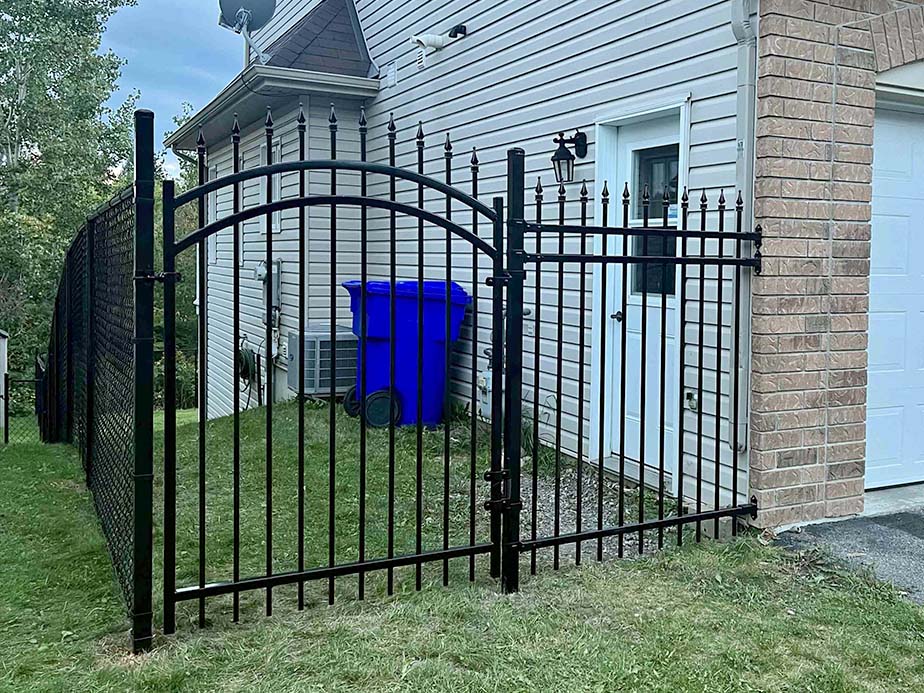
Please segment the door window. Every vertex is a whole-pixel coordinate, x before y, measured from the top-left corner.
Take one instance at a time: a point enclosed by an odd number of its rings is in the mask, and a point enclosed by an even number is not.
[[[650,225],[658,227],[662,225],[664,191],[667,191],[670,203],[669,217],[676,219],[679,181],[679,144],[670,144],[663,146],[635,150],[632,163],[635,193],[632,200],[633,218],[640,222],[643,218],[643,208],[642,199],[647,185],[651,201],[649,209]],[[633,293],[642,293],[675,295],[676,265],[647,264],[633,266],[632,289]],[[635,236],[632,243],[634,256],[662,257],[672,257],[676,256],[676,239],[653,236],[647,238]]]

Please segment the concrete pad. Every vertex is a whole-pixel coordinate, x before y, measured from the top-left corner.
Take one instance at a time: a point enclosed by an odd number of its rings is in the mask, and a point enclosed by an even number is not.
[[[917,484],[880,490],[867,491],[865,495],[864,510],[861,516],[868,517],[911,511],[924,511],[924,485]]]

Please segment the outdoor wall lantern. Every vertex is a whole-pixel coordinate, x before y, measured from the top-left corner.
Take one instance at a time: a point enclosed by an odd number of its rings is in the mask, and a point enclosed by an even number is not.
[[[554,169],[557,183],[573,182],[574,176],[575,158],[586,158],[588,151],[587,135],[579,130],[576,130],[574,137],[566,138],[562,131],[553,141],[559,146],[551,158]],[[568,145],[574,145],[574,154],[568,149]]]

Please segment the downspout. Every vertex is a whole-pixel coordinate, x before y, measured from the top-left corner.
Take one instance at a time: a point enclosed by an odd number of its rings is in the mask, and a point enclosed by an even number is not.
[[[754,221],[755,167],[757,84],[757,0],[732,0],[731,28],[737,41],[737,145],[736,184],[744,200],[743,218],[746,232],[752,230]],[[738,421],[738,453],[744,453],[748,448],[750,384],[751,322],[751,273],[742,272],[741,303],[735,306],[741,317],[741,335],[739,339],[738,353],[733,354],[734,366],[737,370],[737,381],[740,393],[738,412],[732,411],[733,404],[731,397],[729,407],[730,421]],[[727,443],[732,446],[732,435]]]

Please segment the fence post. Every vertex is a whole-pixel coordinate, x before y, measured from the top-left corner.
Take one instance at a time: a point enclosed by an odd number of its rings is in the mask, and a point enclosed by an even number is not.
[[[134,199],[135,206],[134,357],[134,448],[134,556],[132,614],[132,632],[133,648],[136,653],[149,649],[152,642],[153,473],[153,309],[154,263],[154,113],[144,110],[135,112],[135,176]]]
[[[65,400],[62,442],[70,444],[72,442],[74,389],[73,346],[73,335],[71,327],[71,285],[72,265],[70,252],[68,252],[64,262],[64,331],[66,347],[64,369],[64,394]]]
[[[506,369],[505,374],[504,459],[507,485],[503,509],[503,543],[502,588],[504,592],[516,592],[519,586],[520,524],[521,499],[520,492],[521,470],[523,323],[524,277],[525,185],[525,151],[515,147],[508,151],[507,190],[508,211],[507,222],[507,256],[509,280],[507,290],[505,344]]]
[[[86,333],[87,337],[86,366],[86,381],[85,385],[86,395],[84,463],[86,476],[89,481],[93,461],[94,441],[95,393],[95,348],[96,344],[95,331],[96,327],[95,312],[95,258],[96,218],[88,220],[86,228],[86,253],[85,257],[86,267]]]
[[[4,445],[9,444],[9,436],[10,416],[9,412],[10,408],[9,404],[10,400],[10,377],[8,371],[4,371],[3,376],[3,431],[4,429],[3,439]]]

